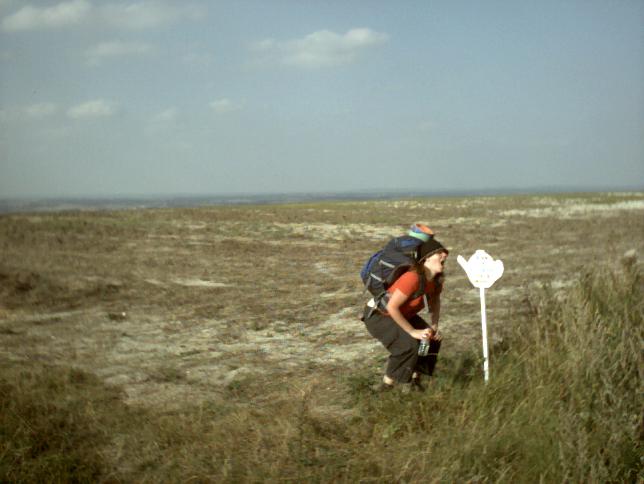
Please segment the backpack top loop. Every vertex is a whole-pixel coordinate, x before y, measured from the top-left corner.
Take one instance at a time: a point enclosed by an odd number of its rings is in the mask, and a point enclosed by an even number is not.
[[[429,227],[423,224],[417,224],[413,224],[408,232],[408,235],[415,238],[420,240],[423,242],[427,242],[433,237],[434,233]]]

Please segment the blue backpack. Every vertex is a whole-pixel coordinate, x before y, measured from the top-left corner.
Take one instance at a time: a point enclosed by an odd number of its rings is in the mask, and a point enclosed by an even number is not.
[[[416,236],[404,235],[390,240],[383,249],[373,254],[363,266],[360,275],[365,288],[373,297],[377,308],[385,312],[389,297],[386,290],[401,276],[414,266],[418,258],[418,250],[424,241]],[[425,277],[419,276],[419,289],[410,297],[414,299],[425,293]]]

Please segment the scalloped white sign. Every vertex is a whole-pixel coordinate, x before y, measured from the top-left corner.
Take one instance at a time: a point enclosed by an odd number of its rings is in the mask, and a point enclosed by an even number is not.
[[[493,260],[491,256],[483,250],[476,250],[467,262],[461,255],[458,255],[457,260],[466,273],[470,281],[474,287],[486,289],[491,287],[502,275],[504,271],[504,266],[502,260]]]

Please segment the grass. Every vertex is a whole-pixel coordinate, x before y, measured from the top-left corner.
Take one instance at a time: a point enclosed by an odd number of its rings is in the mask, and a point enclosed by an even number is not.
[[[105,388],[91,375],[72,369],[49,368],[35,371],[20,371],[10,380],[0,379],[0,479],[4,482],[88,482],[96,480],[105,474],[107,467],[100,450],[108,441],[109,428],[105,426],[104,417],[109,414],[112,401],[118,401],[119,396],[115,390]]]
[[[642,209],[581,211],[577,208],[644,198],[641,194],[453,198],[119,211],[71,212],[0,216],[0,482],[277,482],[373,482],[636,481],[641,475],[641,342],[641,282],[635,265],[584,273],[589,260],[608,263],[627,250],[644,251]],[[425,396],[373,395],[368,388],[379,376],[385,355],[354,315],[365,301],[356,275],[364,261],[388,236],[401,232],[412,221],[427,221],[451,249],[442,323],[446,337],[433,387]],[[469,255],[479,247],[504,260],[507,272],[488,294],[492,382],[482,383],[477,295],[454,260],[457,254]],[[207,288],[179,284],[177,281],[204,280],[227,285]],[[531,216],[542,208],[550,209],[545,216]],[[552,284],[532,293],[543,280]],[[127,312],[124,320],[109,315]]]
[[[441,356],[441,371],[427,394],[403,396],[395,392],[375,396],[367,387],[374,381],[374,369],[367,365],[337,376],[334,383],[343,388],[346,397],[325,413],[313,404],[326,381],[291,382],[254,405],[244,404],[246,385],[258,385],[251,380],[230,384],[223,399],[172,409],[137,409],[124,404],[124,395],[83,371],[58,367],[3,368],[0,395],[0,481],[7,482],[541,482],[642,482],[642,459],[643,324],[642,281],[636,260],[627,257],[617,269],[602,267],[583,274],[562,292],[544,285],[512,317],[503,336],[503,344],[494,350],[489,384],[482,382],[479,356],[465,353]],[[164,380],[178,378],[170,365],[160,376]]]

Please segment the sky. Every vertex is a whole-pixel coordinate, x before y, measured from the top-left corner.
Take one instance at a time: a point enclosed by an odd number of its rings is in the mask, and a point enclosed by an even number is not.
[[[381,190],[430,192],[554,189],[644,188],[644,4],[641,0],[443,1],[238,0],[234,1],[94,0],[40,1],[0,0],[0,198],[167,195],[214,195],[268,193],[325,193]]]

